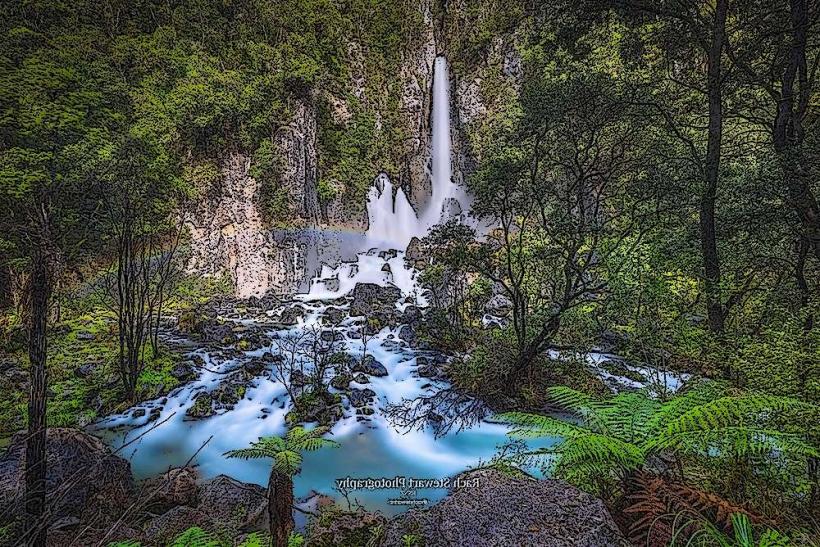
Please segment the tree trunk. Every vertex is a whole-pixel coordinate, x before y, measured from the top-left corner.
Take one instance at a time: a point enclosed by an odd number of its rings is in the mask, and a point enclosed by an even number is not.
[[[268,490],[268,506],[269,528],[273,547],[287,547],[288,538],[295,526],[293,515],[293,485],[291,477],[272,469],[269,477]]]
[[[560,313],[550,318],[542,327],[538,333],[525,347],[520,353],[510,372],[510,377],[513,378],[528,369],[533,360],[539,356],[547,348],[560,327]]]
[[[791,32],[792,38],[791,49],[782,73],[781,87],[776,117],[773,126],[773,141],[775,150],[779,158],[784,177],[787,201],[797,214],[803,230],[803,234],[815,256],[820,260],[820,207],[811,187],[811,176],[802,148],[804,140],[803,121],[808,111],[811,92],[806,58],[807,36],[809,25],[807,0],[790,0]]]
[[[25,463],[26,498],[25,505],[27,517],[28,533],[27,545],[39,547],[45,545],[46,529],[43,520],[46,507],[46,379],[47,337],[46,331],[50,290],[49,266],[44,252],[40,250],[34,255],[30,283],[30,313],[28,329],[28,341],[30,388],[28,407],[28,432]]]
[[[725,38],[725,30],[728,7],[728,0],[717,0],[715,9],[713,33],[708,58],[707,90],[709,115],[707,151],[704,165],[705,187],[701,197],[700,220],[701,241],[705,278],[705,294],[709,327],[713,333],[720,334],[724,331],[725,312],[721,295],[721,272],[716,240],[715,213],[721,156],[722,136],[722,60]]]

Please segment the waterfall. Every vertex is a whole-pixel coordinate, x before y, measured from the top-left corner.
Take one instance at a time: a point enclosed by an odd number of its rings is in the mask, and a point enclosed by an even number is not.
[[[452,179],[451,154],[449,77],[446,59],[441,56],[435,59],[433,82],[431,169],[431,194],[427,203],[423,205],[418,213],[413,209],[403,190],[399,188],[393,196],[393,186],[386,174],[379,174],[369,192],[367,206],[369,225],[366,236],[369,246],[391,246],[398,249],[404,249],[412,237],[423,237],[433,225],[455,218],[464,219],[464,214],[469,208],[469,197]]]
[[[368,193],[367,210],[369,225],[364,240],[362,251],[358,253],[355,262],[343,262],[334,268],[326,267],[312,280],[308,293],[295,297],[306,301],[338,298],[348,293],[359,283],[391,284],[400,288],[405,297],[412,296],[416,304],[427,304],[416,283],[416,272],[404,263],[404,251],[412,238],[425,236],[432,226],[453,218],[466,221],[464,212],[469,211],[469,196],[452,180],[449,92],[449,79],[446,58],[440,57],[435,59],[433,86],[431,169],[431,196],[418,213],[414,210],[402,188],[395,189],[385,172],[378,175]],[[398,252],[388,253],[392,248]]]

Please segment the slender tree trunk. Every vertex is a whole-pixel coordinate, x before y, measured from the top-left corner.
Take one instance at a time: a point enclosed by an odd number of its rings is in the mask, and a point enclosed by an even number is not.
[[[807,0],[790,0],[791,33],[792,37],[791,48],[783,71],[778,108],[773,128],[773,143],[783,171],[787,201],[796,213],[801,223],[803,234],[815,256],[820,260],[820,207],[811,187],[811,174],[803,153],[804,132],[803,121],[808,111],[811,92],[806,55],[809,20]]]
[[[704,165],[705,187],[701,197],[700,220],[701,241],[705,278],[705,293],[709,327],[713,333],[720,334],[724,331],[725,311],[721,296],[721,271],[717,245],[715,214],[721,155],[723,119],[722,96],[722,58],[725,41],[725,30],[728,7],[728,0],[717,0],[715,10],[713,32],[708,58],[707,90],[709,115],[707,151]]]
[[[269,527],[273,547],[286,547],[289,536],[295,526],[293,515],[293,506],[294,502],[292,478],[272,468],[269,478],[268,489],[268,507]]]
[[[40,249],[34,254],[30,282],[30,313],[28,331],[28,343],[30,386],[28,406],[28,432],[25,465],[26,499],[25,504],[28,528],[27,544],[36,547],[45,546],[46,530],[43,520],[46,507],[46,389],[47,385],[46,366],[48,305],[50,297],[50,281],[48,261],[44,251]]]

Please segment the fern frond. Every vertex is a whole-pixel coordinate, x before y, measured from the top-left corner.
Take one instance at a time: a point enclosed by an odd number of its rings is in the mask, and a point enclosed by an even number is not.
[[[245,459],[271,458],[275,456],[275,453],[263,448],[250,447],[248,448],[231,450],[224,453],[225,457]]]
[[[546,389],[548,398],[555,403],[565,409],[572,412],[581,413],[586,410],[594,408],[601,408],[602,402],[585,393],[573,389],[565,386],[553,386]]]
[[[569,467],[577,465],[593,463],[611,465],[615,465],[625,470],[631,470],[639,468],[644,463],[644,455],[641,449],[634,445],[616,438],[594,433],[567,439],[556,448],[556,452],[560,453],[559,465],[563,467]]]
[[[531,438],[551,436],[571,437],[589,433],[586,429],[558,419],[548,416],[517,412],[503,413],[495,418],[497,422],[517,426],[510,431],[509,435],[514,437],[525,438]]]
[[[675,419],[668,422],[665,427],[666,434],[672,435],[685,432],[706,431],[743,424],[745,422],[753,422],[757,420],[770,418],[774,413],[801,410],[806,408],[806,404],[791,398],[765,395],[750,395],[746,396],[723,397],[692,408]]]
[[[273,467],[276,471],[285,475],[292,476],[298,473],[301,467],[302,457],[299,452],[291,450],[286,450],[279,452],[274,456]]]

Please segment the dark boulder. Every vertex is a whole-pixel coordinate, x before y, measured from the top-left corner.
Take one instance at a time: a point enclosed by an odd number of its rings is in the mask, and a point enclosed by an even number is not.
[[[196,325],[196,330],[199,334],[202,342],[223,344],[232,343],[237,339],[233,331],[232,324],[219,321],[218,319],[210,318]]]
[[[200,486],[198,509],[206,514],[214,521],[224,527],[246,531],[265,530],[267,526],[267,501],[265,488],[254,484],[243,483],[225,475],[220,475]]]
[[[198,474],[193,467],[173,468],[162,475],[148,479],[142,483],[140,491],[140,499],[143,503],[144,508],[155,514],[161,514],[177,506],[186,506],[195,507],[198,502]]]
[[[193,361],[182,361],[173,367],[169,374],[180,382],[189,382],[197,378],[197,374],[196,367]]]
[[[402,322],[415,327],[421,322],[422,318],[422,314],[421,309],[414,305],[407,305],[402,314]]]
[[[352,406],[358,408],[365,406],[371,402],[375,396],[375,392],[369,389],[360,389],[352,388],[348,394],[349,401]]]
[[[296,325],[300,319],[304,317],[305,313],[304,309],[298,306],[294,306],[284,309],[281,313],[279,319],[279,323],[288,326]]]
[[[427,509],[413,509],[393,519],[386,527],[384,546],[401,546],[403,534],[412,534],[424,538],[426,547],[461,545],[530,545],[564,547],[604,547],[627,545],[602,501],[560,480],[538,480],[527,477],[515,478],[494,470],[484,469],[461,474],[455,489],[443,500]]]
[[[420,270],[424,269],[428,262],[424,254],[421,241],[418,237],[412,237],[405,252],[405,261],[417,269]]]
[[[405,324],[401,327],[399,331],[399,337],[408,344],[412,347],[416,344],[417,340],[417,335],[415,329],[410,325]]]
[[[83,379],[91,377],[94,373],[97,367],[97,363],[87,363],[80,366],[74,370],[74,376],[78,378]]]
[[[61,428],[50,428],[47,433],[46,458],[47,462],[46,487],[48,492],[61,492],[60,497],[51,497],[52,511],[50,518],[53,523],[65,517],[75,517],[82,520],[84,516],[97,515],[101,520],[116,519],[133,501],[135,488],[129,462],[117,456],[99,439],[77,429]],[[23,513],[25,492],[24,466],[26,443],[26,432],[19,432],[12,437],[10,446],[0,458],[0,515],[19,516]]]
[[[357,283],[352,292],[353,301],[350,306],[350,315],[370,317],[378,315],[393,315],[395,311],[395,304],[401,297],[401,290],[394,285],[390,284],[383,286],[373,283]]]
[[[354,364],[352,368],[353,372],[358,372],[377,377],[387,376],[388,372],[385,366],[374,358],[373,356],[367,355],[364,359]]]
[[[354,378],[349,374],[343,373],[335,376],[331,379],[330,384],[332,388],[342,391],[348,389],[350,381]]]

